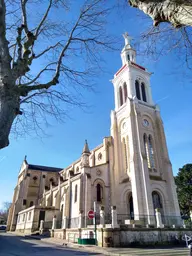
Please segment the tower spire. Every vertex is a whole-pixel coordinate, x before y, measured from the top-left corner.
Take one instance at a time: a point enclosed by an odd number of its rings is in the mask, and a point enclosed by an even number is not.
[[[85,140],[85,142],[82,154],[86,153],[90,154],[90,150],[89,149],[87,140]]]
[[[90,152],[87,141],[86,139],[85,142],[81,158],[81,167],[89,167],[89,157],[91,153]]]

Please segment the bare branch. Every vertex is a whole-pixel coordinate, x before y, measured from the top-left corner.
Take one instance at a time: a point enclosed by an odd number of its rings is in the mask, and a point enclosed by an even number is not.
[[[47,9],[42,19],[37,28],[35,33],[35,37],[37,37],[38,36],[41,29],[43,25],[47,18],[51,8],[52,4],[53,1],[51,0],[49,0],[49,4]]]
[[[60,45],[61,47],[61,42],[57,42],[55,45],[51,46],[50,46],[44,50],[40,53],[36,55],[34,55],[34,59],[36,59],[42,57],[44,54],[53,49]]]
[[[26,8],[26,4],[28,0],[20,0],[21,2],[22,16],[23,22],[22,26],[26,34],[27,35],[29,31],[28,26],[27,17]]]
[[[175,27],[188,26],[192,26],[192,1],[190,0],[129,0],[130,5],[134,7],[138,8],[148,15],[152,18],[154,22],[154,26],[157,26],[159,23],[164,22],[169,22]]]

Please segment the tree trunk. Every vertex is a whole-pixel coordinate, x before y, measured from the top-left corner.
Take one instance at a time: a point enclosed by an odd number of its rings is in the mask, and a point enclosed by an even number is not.
[[[5,90],[3,90],[3,86],[0,85],[1,90],[0,91],[0,149],[1,149],[9,145],[9,134],[14,120],[18,113],[19,109],[19,97],[17,96],[13,93],[9,92],[10,93],[5,93]]]
[[[170,22],[174,27],[187,26],[192,26],[192,1],[190,0],[129,0],[130,5],[134,7],[138,8],[148,15],[153,19],[155,27],[156,26],[162,22]]]
[[[1,149],[9,145],[9,134],[14,120],[19,110],[19,97],[15,90],[15,81],[11,69],[11,57],[9,51],[8,45],[9,43],[6,38],[6,23],[5,19],[6,15],[6,9],[5,0],[0,0],[0,149]]]

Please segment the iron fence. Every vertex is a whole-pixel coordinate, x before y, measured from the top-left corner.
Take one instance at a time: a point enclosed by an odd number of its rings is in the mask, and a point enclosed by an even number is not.
[[[181,225],[182,225],[182,220],[180,216],[166,216],[162,215],[161,218],[162,218],[162,222],[165,226],[170,227],[174,225],[178,226]]]
[[[68,227],[71,228],[78,228],[79,222],[79,217],[74,217],[76,218],[70,218],[69,220]]]
[[[84,216],[83,219],[83,227],[88,227],[86,226],[94,225],[94,219],[91,219],[86,216]],[[96,215],[96,225],[99,225],[100,223],[100,216],[98,215]]]
[[[61,229],[62,227],[62,220],[57,220],[56,223],[56,229]]]
[[[112,219],[111,214],[106,214],[105,217],[105,224],[111,224],[112,223]]]
[[[44,227],[42,227],[46,230],[52,229],[52,221],[46,221],[48,222],[44,222]]]
[[[121,226],[126,225],[133,227],[133,223],[136,227],[138,227],[144,228],[149,227],[153,228],[157,227],[156,215],[137,215],[121,214],[117,214],[117,223]],[[184,220],[179,216],[171,216],[161,215],[162,222],[163,223],[165,228],[183,227],[184,224],[187,228],[192,228],[192,223],[190,219]],[[81,227],[84,228],[95,225],[94,224],[94,220],[93,219],[89,219],[87,216],[83,216],[82,219]],[[68,219],[68,223],[67,227],[70,228],[79,228],[79,217],[74,217],[76,218],[72,218]],[[112,218],[111,214],[106,214],[105,217],[105,224],[112,224]],[[49,222],[44,222],[44,229],[51,229],[52,227],[52,221],[47,221]],[[56,224],[56,228],[58,229],[62,228],[62,220],[57,220]],[[100,216],[96,214],[96,225],[102,224],[100,222]]]
[[[121,214],[117,214],[117,223],[120,225],[130,225],[135,224],[142,227],[146,227],[148,225],[155,226],[156,224],[156,219],[155,215],[137,215]]]

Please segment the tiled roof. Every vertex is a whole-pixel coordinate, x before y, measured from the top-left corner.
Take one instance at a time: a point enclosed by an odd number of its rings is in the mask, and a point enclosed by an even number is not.
[[[50,167],[46,166],[34,165],[30,164],[29,163],[28,168],[32,170],[37,170],[49,172],[60,172],[63,168]]]

